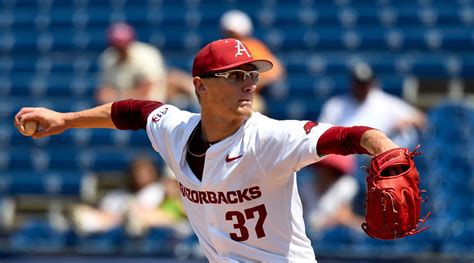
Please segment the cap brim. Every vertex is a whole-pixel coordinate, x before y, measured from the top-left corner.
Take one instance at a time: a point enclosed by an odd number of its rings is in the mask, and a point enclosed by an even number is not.
[[[256,67],[256,70],[261,73],[264,72],[268,71],[273,68],[273,64],[271,61],[263,59],[257,59],[255,60],[249,61],[236,63],[228,65],[227,66],[214,69],[210,72],[217,72],[231,69],[236,68],[243,65],[250,64]]]

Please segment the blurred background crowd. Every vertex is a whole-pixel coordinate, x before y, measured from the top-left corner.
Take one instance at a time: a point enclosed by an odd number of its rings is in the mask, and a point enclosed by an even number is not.
[[[190,74],[194,54],[204,45],[219,38],[233,37],[244,41],[255,57],[269,59],[275,64],[274,69],[261,75],[254,109],[277,119],[313,120],[341,125],[367,125],[383,130],[403,146],[412,149],[420,143],[423,154],[415,159],[421,175],[421,188],[428,191],[422,214],[433,213],[427,223],[432,228],[420,234],[395,241],[379,241],[366,237],[360,227],[364,214],[365,176],[369,158],[332,156],[299,172],[299,182],[307,228],[318,258],[351,262],[355,259],[377,262],[418,262],[427,261],[468,262],[474,259],[474,46],[474,1],[467,0],[162,0],[0,0],[0,258],[33,255],[38,258],[54,255],[106,256],[111,258],[149,256],[155,258],[203,260],[203,256],[181,206],[179,189],[172,173],[157,153],[153,152],[145,131],[133,132],[100,129],[68,131],[60,135],[39,140],[24,137],[13,128],[13,116],[22,106],[46,106],[59,111],[79,110],[107,102],[129,98],[158,100],[192,111],[199,111]]]

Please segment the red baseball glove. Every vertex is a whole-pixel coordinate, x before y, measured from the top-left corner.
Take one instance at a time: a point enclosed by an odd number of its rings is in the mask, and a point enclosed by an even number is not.
[[[420,215],[421,203],[427,200],[422,200],[421,193],[425,190],[419,191],[419,174],[415,166],[414,160],[414,156],[421,154],[416,152],[419,147],[419,144],[412,153],[405,148],[395,148],[376,156],[372,159],[367,178],[366,213],[365,218],[367,222],[362,224],[362,229],[371,237],[379,239],[395,239],[419,233],[430,227],[421,228],[431,213],[430,211],[424,219],[420,220]]]

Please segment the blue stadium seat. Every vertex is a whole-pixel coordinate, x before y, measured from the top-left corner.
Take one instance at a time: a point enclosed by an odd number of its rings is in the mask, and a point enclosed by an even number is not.
[[[143,238],[142,249],[146,254],[151,254],[163,257],[174,257],[174,249],[180,240],[179,236],[175,229],[168,227],[155,227],[150,229],[146,236]]]
[[[464,192],[462,196],[454,197],[447,199],[446,202],[448,204],[446,208],[446,213],[452,218],[460,220],[468,220],[474,218],[474,204],[470,201],[472,200],[466,200],[465,196],[469,196],[472,192],[472,188],[470,192]],[[455,192],[451,192],[451,195],[455,195]]]
[[[442,245],[442,250],[443,252],[457,255],[461,254],[467,256],[474,256],[474,222],[471,220],[467,220],[463,221],[455,221],[451,223],[450,230],[450,234]]]
[[[328,254],[333,253],[337,251],[341,251],[348,250],[351,244],[353,243],[354,235],[360,235],[359,233],[355,233],[351,230],[347,228],[343,227],[336,227],[329,229],[325,230],[320,233],[316,235],[311,235],[311,241],[316,253],[319,254]]]
[[[371,64],[377,75],[382,76],[389,76],[395,74],[398,70],[394,62],[397,56],[389,54],[373,54],[369,52],[355,54],[343,51],[339,51],[337,52],[330,52],[323,54],[316,52],[314,54],[302,53],[292,53],[288,56],[280,56],[281,59],[286,62],[286,65],[289,75],[298,74],[308,74],[318,76],[341,77],[333,75],[349,75],[350,66],[356,61],[363,60]],[[342,77],[346,78],[349,76],[344,76]]]
[[[175,250],[176,257],[177,257],[181,259],[194,258],[199,258],[201,259],[205,257],[202,249],[199,244],[199,241],[197,236],[194,232],[184,238],[180,239],[177,244]]]
[[[467,54],[463,54],[463,64],[461,70],[460,75],[466,77],[471,77],[471,79],[474,75],[474,63],[472,54],[466,53]]]
[[[321,108],[322,102],[320,98],[316,97],[307,97],[306,99],[296,98],[294,99],[292,98],[281,101],[281,100],[266,99],[267,109],[267,114],[272,117],[280,120],[287,119],[312,120],[316,120],[319,115]]]
[[[13,89],[12,87],[9,92],[11,96],[24,96],[47,97],[51,98],[58,97],[64,100],[65,99],[60,97],[73,96],[76,98],[81,98],[92,100],[95,89],[95,78],[81,78],[75,77],[73,71],[68,72],[55,72],[49,75],[42,75],[38,77],[34,77],[39,73],[30,72],[31,78],[25,78],[25,76],[18,74],[12,74]]]
[[[30,253],[34,252],[45,253],[57,253],[62,251],[66,248],[67,232],[56,229],[53,226],[46,222],[41,220],[32,220],[22,225],[20,229],[12,234],[10,238],[10,250],[21,253]]]
[[[149,147],[150,143],[144,130],[142,131],[128,131],[105,129],[86,129],[68,130],[61,134],[37,140],[33,140],[22,135],[12,126],[4,127],[0,132],[0,145],[23,146],[28,146],[33,147],[37,146],[44,147],[60,147],[66,145],[74,146],[79,148],[105,146],[125,146],[134,148]]]
[[[392,240],[380,240],[364,236],[358,236],[351,248],[358,254],[364,256],[383,256],[388,254],[405,255],[405,256],[412,255],[416,255],[420,253],[428,253],[434,250],[436,246],[436,239],[435,234],[428,229],[425,231],[416,235],[408,236],[400,239]]]
[[[85,254],[115,254],[120,252],[127,238],[125,228],[121,226],[119,226],[108,231],[100,233],[96,233],[87,235],[77,235],[74,242],[74,251]]]
[[[77,161],[79,153],[75,149],[57,148],[46,149],[36,148],[14,147],[10,151],[9,169],[30,169],[36,171],[45,171],[49,169],[61,170],[68,169],[81,168]]]
[[[24,170],[22,171],[9,171],[5,172],[0,175],[0,183],[1,181],[0,193],[7,195],[22,195],[26,194],[31,195],[66,196],[78,196],[80,195],[86,173],[79,171],[37,172]]]
[[[431,59],[427,58],[422,60],[418,60],[413,64],[413,68],[412,72],[421,77],[447,76],[447,74],[442,58],[437,58]]]
[[[322,242],[347,244],[351,243],[353,238],[350,236],[355,234],[349,229],[344,227],[335,227],[324,232],[321,238]]]
[[[431,109],[429,113],[430,117],[436,121],[442,122],[447,119],[464,119],[468,116],[469,112],[469,109],[466,104],[465,104],[461,102],[451,101],[447,101],[438,105],[432,109]]]

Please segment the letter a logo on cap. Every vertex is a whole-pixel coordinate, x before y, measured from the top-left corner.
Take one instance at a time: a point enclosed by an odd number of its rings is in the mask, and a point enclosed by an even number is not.
[[[239,40],[235,40],[236,42],[236,47],[237,51],[235,55],[235,57],[242,55],[244,51],[250,59],[251,56],[245,47]]]

